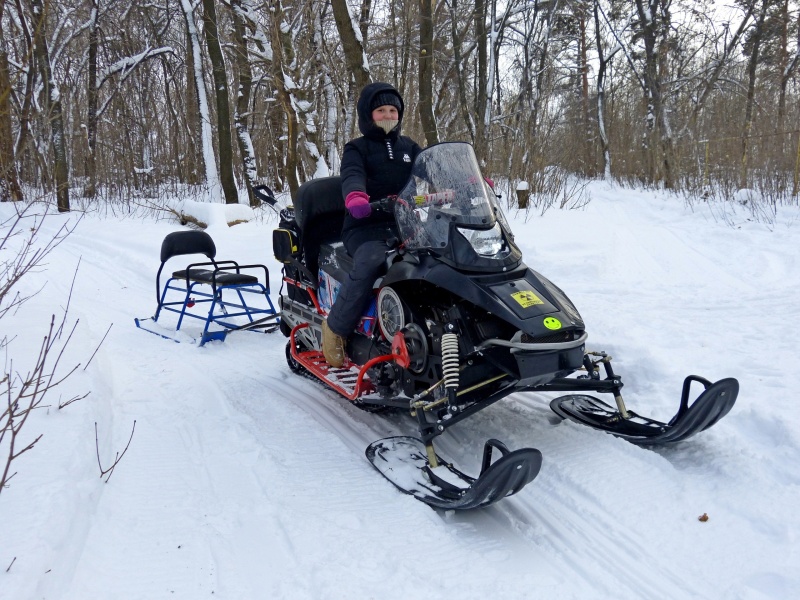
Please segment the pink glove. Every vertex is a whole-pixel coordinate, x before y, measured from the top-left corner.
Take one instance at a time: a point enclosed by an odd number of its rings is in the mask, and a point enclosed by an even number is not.
[[[359,219],[368,217],[371,213],[371,208],[369,204],[369,196],[364,192],[359,191],[349,192],[346,198],[345,203],[347,209],[354,218]]]

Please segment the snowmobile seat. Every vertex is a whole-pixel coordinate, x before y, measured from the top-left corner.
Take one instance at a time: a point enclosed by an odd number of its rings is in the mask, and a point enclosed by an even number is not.
[[[267,267],[261,264],[241,265],[232,260],[216,260],[216,247],[209,233],[197,230],[172,232],[165,237],[161,246],[161,263],[156,276],[157,309],[152,321],[157,322],[163,310],[179,314],[175,331],[179,331],[185,316],[204,321],[201,345],[212,339],[223,340],[228,331],[236,329],[250,329],[269,321],[274,328],[277,313],[269,297],[269,275]],[[191,263],[184,269],[174,271],[163,287],[160,282],[163,269],[170,259],[185,255],[202,255],[207,261]],[[207,312],[193,310],[196,306],[210,306]],[[222,330],[210,331],[212,325],[220,326]],[[249,303],[245,298],[246,294],[251,299]]]
[[[341,177],[335,176],[309,180],[300,186],[293,200],[296,222],[301,232],[300,243],[307,267],[316,278],[319,266],[320,245],[340,239],[346,209],[342,195]]]
[[[352,258],[348,253],[343,243],[339,242],[321,244],[319,254],[319,268],[333,276],[336,280],[341,282],[354,269],[354,262]]]

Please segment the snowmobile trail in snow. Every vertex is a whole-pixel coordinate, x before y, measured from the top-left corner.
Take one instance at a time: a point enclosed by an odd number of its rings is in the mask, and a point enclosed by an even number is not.
[[[83,255],[69,314],[82,320],[71,345],[84,366],[112,321],[115,325],[92,361],[63,395],[93,390],[89,398],[62,411],[37,414],[46,432],[1,500],[16,516],[1,526],[0,559],[19,557],[2,582],[14,597],[81,598],[105,597],[246,598],[428,597],[656,598],[797,598],[800,584],[795,574],[800,445],[796,412],[796,284],[800,284],[795,230],[736,231],[657,201],[642,206],[627,190],[615,190],[613,199],[598,198],[583,211],[559,211],[531,220],[520,240],[536,244],[530,265],[565,286],[591,325],[589,346],[611,351],[623,379],[626,402],[640,413],[668,419],[676,411],[683,377],[692,372],[714,379],[734,375],[742,382],[742,395],[728,417],[712,430],[677,447],[651,450],[558,419],[548,407],[552,394],[513,394],[435,438],[436,450],[469,474],[479,471],[482,441],[496,436],[513,449],[532,446],[544,454],[541,474],[521,492],[491,507],[466,513],[436,511],[401,493],[376,473],[364,456],[365,446],[382,437],[416,434],[415,421],[403,413],[367,414],[318,384],[291,373],[284,360],[284,337],[240,332],[204,347],[171,343],[135,330],[131,317],[152,313],[159,244],[177,225],[139,223],[99,222],[73,236],[53,255],[45,290],[19,311],[49,315],[65,303],[77,257]],[[268,264],[275,297],[279,265],[269,258],[268,226],[213,232],[222,254]],[[124,447],[136,419],[132,444],[107,485],[98,478],[93,424],[98,422],[100,458],[106,467]],[[617,228],[613,252],[606,244]]]
[[[554,457],[543,467],[542,480],[501,504],[465,517],[424,509],[438,515],[446,529],[455,527],[456,537],[465,543],[464,552],[472,545],[495,547],[495,552],[506,556],[515,565],[535,565],[539,586],[553,577],[553,571],[584,581],[587,589],[605,588],[607,593],[618,592],[623,597],[633,597],[644,589],[657,595],[659,589],[682,589],[688,594],[691,590],[683,584],[682,566],[674,570],[664,565],[660,581],[653,581],[651,576],[639,578],[631,571],[622,579],[610,571],[598,582],[595,566],[582,568],[590,556],[601,556],[611,564],[626,564],[634,560],[658,560],[659,540],[644,540],[633,530],[618,527],[619,521],[645,519],[655,505],[662,510],[674,482],[669,476],[661,477],[658,486],[649,485],[646,492],[637,486],[631,495],[634,506],[650,507],[640,516],[629,508],[604,504],[603,493],[591,492],[594,484],[615,495],[618,485],[631,481],[621,471],[645,472],[654,460],[651,453],[605,435],[608,455],[598,454],[595,439],[582,437],[582,431],[571,431],[570,441],[585,448],[581,452],[558,445],[543,452]],[[368,466],[363,457],[363,448],[375,438],[414,433],[414,421],[403,414],[380,415],[365,413],[315,382],[302,379],[295,385],[272,380],[269,386],[281,400],[290,402],[314,417],[302,437],[319,440],[314,423],[332,433],[352,453],[343,472],[352,474],[351,467]],[[531,421],[532,415],[509,401],[497,403],[484,418],[453,430],[453,435],[437,437],[437,448],[460,466],[478,464],[480,449],[470,440],[491,438],[494,430],[503,431],[519,444],[543,448],[542,440],[558,439],[551,433],[559,430],[546,420]],[[400,504],[406,512],[414,503],[379,479],[371,480],[367,471],[367,480],[340,482],[341,488],[332,488],[326,496],[327,502],[346,505],[356,499],[367,511],[364,518],[388,519],[387,495],[395,495],[392,511]],[[551,553],[573,557],[568,566],[551,564]],[[588,467],[575,471],[561,464],[564,460]],[[319,457],[314,453],[307,468],[317,470]],[[656,459],[661,469],[671,470],[663,459]],[[374,503],[369,500],[377,494],[382,499]]]

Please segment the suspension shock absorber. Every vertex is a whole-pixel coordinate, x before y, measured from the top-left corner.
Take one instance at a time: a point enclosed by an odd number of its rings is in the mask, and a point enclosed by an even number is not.
[[[455,333],[444,333],[441,338],[442,358],[442,366],[444,385],[448,393],[451,397],[451,401],[454,400],[455,392],[459,386],[459,372],[460,368],[459,361],[459,349],[458,338]]]
[[[458,336],[454,333],[444,333],[441,337],[442,361],[442,369],[444,386],[447,394],[447,399],[451,406],[455,406],[456,392],[459,386],[459,373],[460,369],[459,360],[459,349]],[[434,469],[439,466],[438,460],[433,447],[431,438],[426,443],[426,450],[429,466]],[[424,420],[422,415],[422,411],[418,411],[418,418],[422,424]],[[439,424],[438,428],[440,432],[443,431],[443,426]]]

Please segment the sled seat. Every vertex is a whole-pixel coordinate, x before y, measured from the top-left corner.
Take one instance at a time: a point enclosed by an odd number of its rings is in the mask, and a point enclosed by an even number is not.
[[[156,277],[157,308],[152,321],[157,322],[163,311],[178,313],[175,331],[179,331],[185,317],[201,320],[204,324],[200,345],[210,340],[224,340],[227,331],[239,329],[249,329],[269,322],[273,328],[278,316],[269,296],[269,275],[267,267],[261,264],[241,265],[232,260],[216,260],[216,247],[209,233],[200,230],[171,232],[162,241],[160,257],[161,261]],[[201,255],[209,260],[190,264],[186,268],[174,271],[162,289],[161,276],[165,266],[171,258],[186,255]],[[214,325],[219,326],[215,332],[210,329]]]

